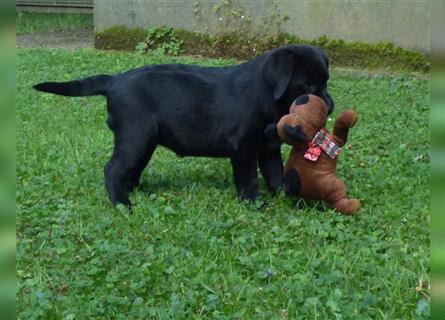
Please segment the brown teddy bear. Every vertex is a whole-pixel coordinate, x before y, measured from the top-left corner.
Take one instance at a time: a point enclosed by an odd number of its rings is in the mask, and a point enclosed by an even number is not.
[[[348,199],[344,182],[336,177],[336,171],[337,155],[347,140],[349,129],[354,126],[358,118],[357,113],[351,110],[343,111],[337,118],[334,125],[333,135],[329,133],[325,128],[327,120],[327,109],[323,100],[315,95],[303,95],[295,100],[290,109],[290,113],[282,117],[274,130],[281,140],[293,146],[284,170],[285,180],[285,190],[287,195],[298,195],[305,199],[316,200],[324,200],[330,207],[343,214],[354,214],[360,209],[360,201],[356,199]]]

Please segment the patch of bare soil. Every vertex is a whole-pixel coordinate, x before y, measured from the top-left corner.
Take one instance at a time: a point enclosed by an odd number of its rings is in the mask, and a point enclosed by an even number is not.
[[[28,48],[62,48],[69,49],[94,48],[94,37],[93,28],[89,28],[87,29],[78,29],[58,31],[48,32],[42,32],[27,34],[17,35],[16,40],[17,46]]]

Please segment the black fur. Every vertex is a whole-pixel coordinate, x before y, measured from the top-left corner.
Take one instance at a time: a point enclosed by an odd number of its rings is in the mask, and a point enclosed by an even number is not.
[[[115,147],[112,157],[105,167],[106,187],[112,203],[130,205],[128,194],[139,182],[140,175],[148,163],[157,145],[164,146],[183,156],[229,157],[232,163],[235,185],[241,198],[254,199],[259,195],[257,168],[258,165],[270,190],[276,191],[283,187],[283,168],[278,139],[267,140],[263,132],[267,125],[275,123],[289,110],[289,106],[296,97],[306,93],[316,94],[325,100],[330,112],[335,105],[327,92],[328,60],[318,47],[290,45],[275,49],[243,64],[227,67],[205,67],[175,64],[146,66],[113,76],[101,75],[68,82],[47,82],[34,86],[37,90],[69,96],[105,95],[107,99],[108,124],[115,136]]]
[[[112,77],[108,75],[99,75],[90,77],[84,79],[66,82],[46,82],[37,84],[33,86],[34,89],[45,92],[55,93],[60,95],[69,96],[85,96],[102,95],[106,95],[109,83],[112,81]]]
[[[264,131],[264,133],[267,139],[271,140],[272,139],[279,139],[278,131],[277,128],[277,124],[275,123],[271,123],[273,124],[269,124]]]

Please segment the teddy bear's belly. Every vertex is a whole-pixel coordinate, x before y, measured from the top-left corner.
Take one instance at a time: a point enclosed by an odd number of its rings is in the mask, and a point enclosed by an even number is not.
[[[304,198],[315,200],[320,200],[324,199],[332,192],[335,182],[335,177],[328,177],[324,176],[322,177],[318,175],[311,175],[304,173],[300,174],[301,178],[301,191],[300,195]]]
[[[300,196],[307,199],[316,200],[321,200],[326,198],[332,191],[335,187],[336,175],[335,163],[328,159],[320,158],[316,161],[312,162],[302,157],[294,157],[292,162],[289,158],[289,160],[285,167],[285,171],[295,169],[300,176],[301,184]]]

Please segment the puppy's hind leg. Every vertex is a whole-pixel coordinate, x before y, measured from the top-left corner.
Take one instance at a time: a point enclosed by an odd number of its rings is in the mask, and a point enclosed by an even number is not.
[[[144,153],[144,156],[141,157],[139,162],[135,165],[134,170],[132,170],[129,180],[130,192],[134,188],[139,186],[140,184],[140,178],[144,169],[145,169],[153,154],[156,148],[156,144],[151,144],[151,143],[147,145],[147,148]]]
[[[144,123],[144,127],[138,126],[128,126],[114,132],[115,136],[115,146],[112,157],[105,167],[104,171],[107,191],[111,202],[115,205],[120,204],[127,206],[131,205],[128,195],[133,188],[138,185],[140,176],[145,167],[148,163],[157,145],[157,128],[156,124],[152,124]]]

